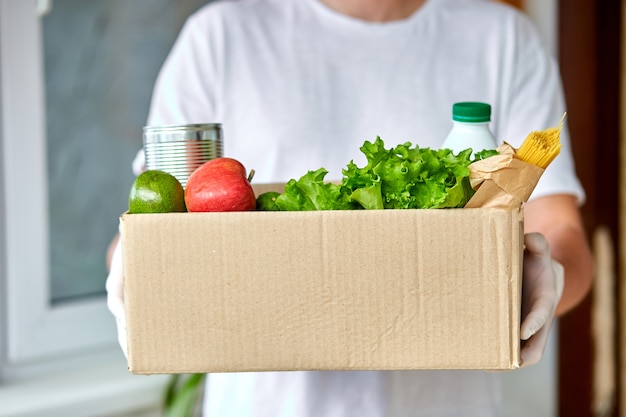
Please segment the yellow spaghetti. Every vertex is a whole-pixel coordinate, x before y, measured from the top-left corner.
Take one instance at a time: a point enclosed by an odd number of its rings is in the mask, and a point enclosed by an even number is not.
[[[562,129],[565,113],[558,126],[539,131],[534,131],[529,134],[516,152],[518,159],[545,169],[558,155],[561,149],[560,134]]]

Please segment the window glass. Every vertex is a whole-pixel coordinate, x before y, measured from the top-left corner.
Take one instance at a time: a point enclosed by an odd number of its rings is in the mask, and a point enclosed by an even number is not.
[[[142,128],[146,120],[151,91],[159,69],[187,16],[208,1],[204,0],[54,0],[52,10],[43,20],[43,32],[46,106],[50,240],[50,295],[52,304],[88,296],[101,295],[104,291],[106,247],[117,230],[117,218],[127,207],[127,194],[133,179],[130,162],[141,145]]]

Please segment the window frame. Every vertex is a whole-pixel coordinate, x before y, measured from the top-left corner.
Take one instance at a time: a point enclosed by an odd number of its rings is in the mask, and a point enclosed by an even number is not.
[[[115,322],[107,309],[104,295],[52,306],[50,298],[49,236],[45,97],[42,24],[34,3],[20,0],[3,0],[0,4],[0,102],[1,120],[0,131],[1,181],[3,212],[3,298],[5,302],[4,345],[4,361],[10,364],[27,363],[47,358],[115,345]]]
[[[93,297],[70,303],[51,304],[49,252],[49,235],[45,96],[42,23],[40,13],[45,13],[51,4],[40,1],[0,0],[0,405],[0,417],[14,416],[35,417],[44,414],[72,417],[95,417],[105,415],[155,417],[161,415],[162,394],[169,380],[167,375],[156,375],[151,378],[140,378],[128,372],[125,358],[118,345],[115,321],[107,309],[105,296]],[[38,401],[30,401],[35,394]]]

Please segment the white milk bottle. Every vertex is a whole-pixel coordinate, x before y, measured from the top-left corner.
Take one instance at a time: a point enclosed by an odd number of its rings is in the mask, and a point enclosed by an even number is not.
[[[441,147],[450,149],[456,154],[471,147],[473,153],[488,149],[491,150],[497,148],[497,143],[496,139],[489,128],[489,123],[491,119],[491,107],[488,103],[474,102],[458,102],[453,104],[452,111],[452,116],[453,126],[446,139]]]

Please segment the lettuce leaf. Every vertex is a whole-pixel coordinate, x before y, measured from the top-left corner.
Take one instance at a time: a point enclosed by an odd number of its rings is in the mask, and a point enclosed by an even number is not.
[[[450,149],[435,150],[412,145],[408,142],[387,150],[381,138],[377,137],[374,142],[366,141],[360,149],[367,158],[366,166],[358,167],[352,160],[344,170],[341,184],[326,183],[324,179],[328,171],[323,168],[309,172],[297,180],[293,179],[286,184],[285,191],[275,201],[280,210],[334,210],[357,209],[409,209],[432,208],[459,208],[464,206],[474,193],[469,182],[469,163],[497,154],[495,150],[481,152],[472,157],[472,149],[467,149],[455,155]]]
[[[276,198],[276,205],[280,210],[287,211],[330,210],[338,210],[351,209],[355,208],[345,192],[340,185],[332,183],[325,182],[324,179],[328,172],[325,168],[321,168],[315,171],[310,171],[298,180],[292,179],[286,184],[284,193],[280,195]]]

